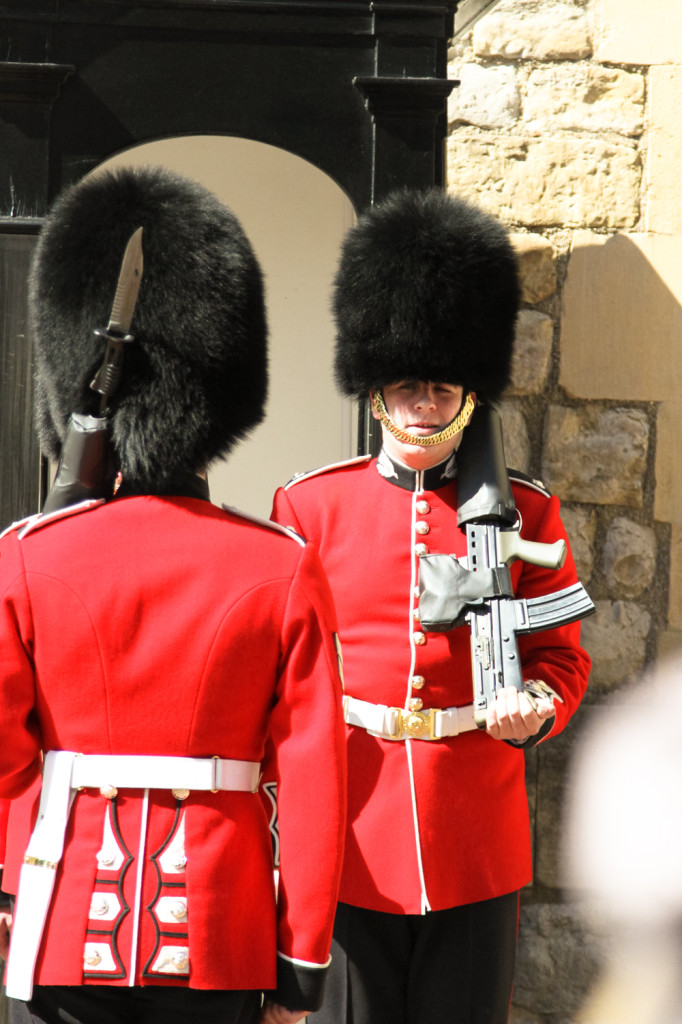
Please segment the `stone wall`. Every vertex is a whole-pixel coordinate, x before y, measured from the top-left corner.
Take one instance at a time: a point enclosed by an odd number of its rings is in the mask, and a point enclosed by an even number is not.
[[[477,202],[509,225],[521,262],[523,297],[512,386],[503,408],[508,463],[540,478],[559,497],[580,575],[597,605],[597,614],[583,624],[583,642],[594,659],[590,688],[582,709],[564,733],[528,756],[529,793],[534,817],[535,881],[523,895],[513,1021],[517,1024],[567,1024],[575,1019],[598,969],[601,945],[561,890],[561,814],[565,782],[575,741],[595,705],[605,703],[646,664],[680,645],[682,624],[682,461],[677,458],[682,360],[682,196],[676,164],[682,145],[682,4],[675,0],[503,0],[451,49],[449,74],[460,82],[449,98],[448,188]]]

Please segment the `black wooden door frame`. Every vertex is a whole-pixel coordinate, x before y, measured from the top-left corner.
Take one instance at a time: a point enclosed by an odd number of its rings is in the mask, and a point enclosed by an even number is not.
[[[0,248],[9,235],[35,236],[55,194],[105,160],[130,147],[172,136],[229,135],[249,138],[288,150],[319,167],[339,184],[358,211],[398,186],[426,187],[443,183],[447,98],[454,83],[447,79],[447,46],[453,34],[456,0],[115,0],[14,0],[15,13],[0,5],[0,51],[9,58],[0,64]],[[25,415],[2,421],[0,465],[0,513],[5,522],[38,510],[43,495],[38,451]],[[15,297],[22,268],[14,268],[14,320],[0,319],[1,362],[0,397],[30,406],[31,386],[26,378],[25,348],[31,344]],[[364,409],[359,432],[361,449],[374,444],[373,422]],[[23,379],[12,376],[17,364],[23,365]]]

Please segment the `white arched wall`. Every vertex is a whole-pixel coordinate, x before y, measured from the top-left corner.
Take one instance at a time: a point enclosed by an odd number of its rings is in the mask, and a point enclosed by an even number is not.
[[[353,403],[340,398],[334,386],[332,373],[334,330],[330,310],[331,288],[342,238],[355,219],[351,202],[333,180],[305,160],[275,147],[243,138],[216,136],[192,136],[155,141],[127,150],[107,160],[101,167],[161,165],[200,182],[216,194],[238,216],[256,252],[264,272],[270,334],[270,392],[265,421],[223,461],[210,467],[209,478],[212,501],[234,506],[263,517],[269,516],[273,491],[296,473],[356,455],[357,417]]]

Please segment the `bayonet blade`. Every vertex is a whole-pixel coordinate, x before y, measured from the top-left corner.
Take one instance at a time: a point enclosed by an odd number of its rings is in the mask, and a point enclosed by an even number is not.
[[[107,331],[114,334],[125,336],[129,333],[137,300],[143,272],[143,257],[142,242],[143,228],[139,227],[133,234],[127,243],[121,267]]]

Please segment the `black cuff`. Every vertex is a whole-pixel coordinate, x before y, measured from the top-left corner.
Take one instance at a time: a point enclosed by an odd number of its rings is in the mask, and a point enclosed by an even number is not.
[[[266,997],[292,1011],[299,1010],[314,1011],[321,1008],[328,971],[328,966],[310,967],[292,962],[278,955],[277,960],[277,989],[273,992],[267,992]]]

